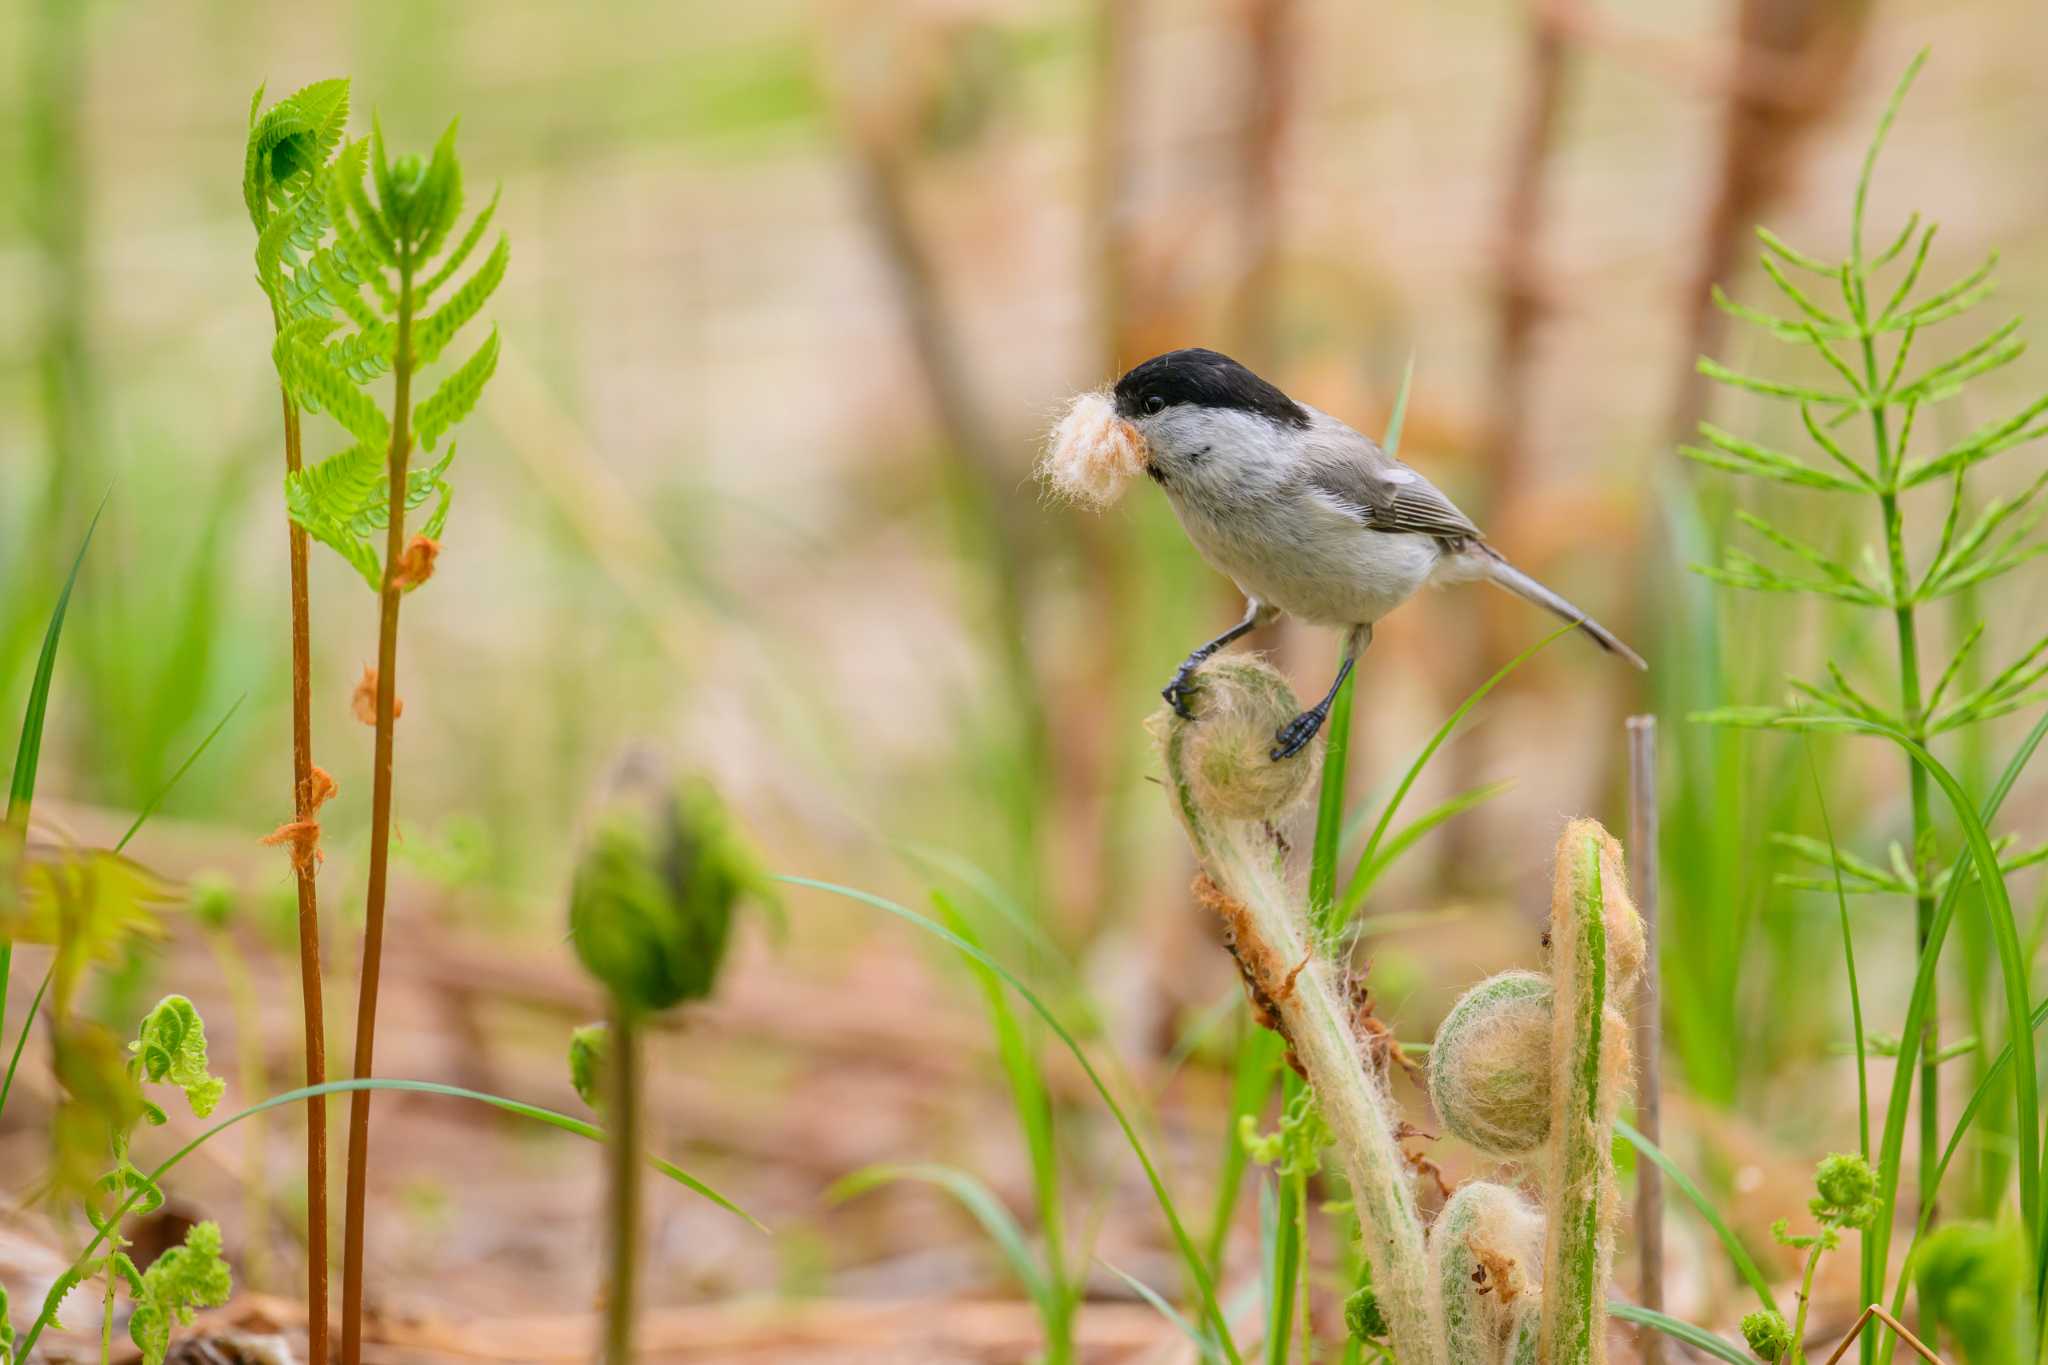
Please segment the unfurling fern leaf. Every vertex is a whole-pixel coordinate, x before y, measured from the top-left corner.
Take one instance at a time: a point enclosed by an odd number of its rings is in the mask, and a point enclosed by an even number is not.
[[[349,82],[342,77],[309,84],[258,116],[263,92],[259,86],[251,105],[250,131],[245,156],[244,196],[253,224],[260,230],[267,227],[273,214],[300,197],[340,142],[348,111]]]
[[[484,387],[495,371],[499,347],[499,337],[495,327],[486,340],[470,358],[444,380],[434,393],[414,410],[413,423],[423,447],[432,449],[440,435],[465,418],[474,407]]]
[[[415,330],[414,349],[421,363],[432,363],[463,325],[476,316],[502,280],[509,260],[509,240],[501,234],[492,252],[483,264],[449,299],[442,307],[425,318]]]

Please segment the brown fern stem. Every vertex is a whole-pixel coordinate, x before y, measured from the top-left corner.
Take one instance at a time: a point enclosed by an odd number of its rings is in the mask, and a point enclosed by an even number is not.
[[[303,528],[288,519],[292,671],[293,760],[295,820],[302,825],[316,818],[317,801],[314,796],[310,707],[311,681],[307,535]],[[326,1365],[329,1351],[327,1133],[324,1095],[307,1100],[308,1298],[308,1364]],[[317,859],[294,859],[299,915],[299,944],[304,1022],[306,1085],[316,1087],[326,1082],[324,1015],[317,891]],[[283,398],[286,470],[297,475],[304,463],[299,409],[287,393]]]
[[[360,975],[353,1076],[361,1080],[373,1074],[374,1038],[383,941],[392,803],[392,765],[399,612],[403,591],[398,575],[405,547],[405,495],[410,446],[409,424],[414,300],[410,267],[401,265],[398,314],[394,353],[394,402],[388,462],[389,488],[387,539],[381,600],[373,766],[372,825],[364,942]],[[360,1365],[370,1092],[358,1089],[351,1097],[347,1170],[343,1281],[343,1365]]]

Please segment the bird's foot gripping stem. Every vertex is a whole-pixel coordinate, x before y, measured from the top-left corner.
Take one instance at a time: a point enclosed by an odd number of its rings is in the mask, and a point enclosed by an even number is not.
[[[1196,659],[1183,664],[1160,694],[1175,713],[1184,720],[1193,720],[1193,714],[1186,701],[1199,689],[1192,678],[1202,660]]]
[[[1295,717],[1277,731],[1275,737],[1276,742],[1269,756],[1275,762],[1283,761],[1297,754],[1311,742],[1323,726],[1327,718],[1327,704],[1320,703]]]
[[[1235,626],[1191,652],[1177,670],[1160,695],[1182,720],[1191,720],[1195,717],[1187,704],[1187,699],[1200,689],[1193,679],[1200,666],[1220,650],[1252,630],[1270,615],[1262,604],[1255,599],[1248,602],[1245,616]]]
[[[1274,745],[1269,754],[1271,761],[1278,762],[1293,757],[1309,744],[1323,727],[1337,696],[1353,669],[1356,659],[1370,640],[1370,626],[1357,628],[1347,644],[1346,655],[1328,692],[1312,707],[1296,716],[1276,732]]]

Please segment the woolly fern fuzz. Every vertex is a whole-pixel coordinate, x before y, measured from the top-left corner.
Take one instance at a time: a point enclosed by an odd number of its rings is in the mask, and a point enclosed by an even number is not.
[[[1184,743],[1186,752],[1175,759],[1187,772],[1196,805],[1229,820],[1264,820],[1278,816],[1296,803],[1313,782],[1320,768],[1320,749],[1313,747],[1284,762],[1270,758],[1274,732],[1297,714],[1297,702],[1286,680],[1271,664],[1256,656],[1231,656],[1210,661],[1197,675],[1198,685],[1189,692],[1189,704],[1198,724],[1186,727],[1164,726],[1170,741]]]
[[[1544,1241],[1543,1214],[1515,1189],[1484,1181],[1471,1181],[1459,1187],[1440,1212],[1429,1232],[1429,1262],[1441,1301],[1450,1365],[1494,1365],[1502,1360],[1518,1317],[1539,1295],[1536,1276]]]
[[[1641,963],[1641,922],[1627,896],[1619,846],[1596,821],[1583,819],[1570,822],[1557,848],[1551,924],[1553,1132],[1545,1188],[1548,1229],[1545,1260],[1542,1358],[1551,1365],[1603,1365],[1605,1358],[1604,1308],[1611,1271],[1616,1202],[1612,1155],[1613,1123],[1627,1085],[1629,1058],[1626,1019],[1609,1003]]]
[[[1426,1240],[1417,1206],[1412,1169],[1397,1140],[1398,1111],[1380,1068],[1362,1050],[1340,982],[1341,969],[1314,941],[1304,897],[1285,872],[1279,840],[1264,815],[1231,815],[1230,811],[1258,810],[1269,797],[1218,796],[1218,771],[1200,772],[1204,721],[1183,719],[1169,710],[1160,717],[1168,788],[1205,874],[1204,897],[1223,920],[1229,942],[1260,1021],[1280,1032],[1310,1086],[1348,1178],[1374,1288],[1395,1353],[1404,1365],[1447,1365],[1436,1289],[1428,1273]],[[1282,682],[1275,688],[1240,662],[1221,668],[1213,660],[1195,675],[1204,705],[1222,715],[1293,714],[1298,704]],[[1246,781],[1250,770],[1228,770]]]
[[[1552,985],[1547,977],[1531,971],[1509,971],[1479,983],[1461,997],[1440,1025],[1431,1052],[1428,1084],[1433,1105],[1448,1131],[1484,1154],[1504,1158],[1527,1156],[1549,1140],[1552,1117]]]
[[[1077,395],[1054,427],[1039,466],[1040,474],[1058,494],[1103,508],[1116,501],[1130,481],[1146,472],[1148,447],[1137,428],[1117,414],[1111,395],[1099,390]]]

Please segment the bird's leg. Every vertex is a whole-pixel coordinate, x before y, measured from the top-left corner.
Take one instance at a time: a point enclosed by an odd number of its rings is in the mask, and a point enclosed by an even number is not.
[[[1162,691],[1162,696],[1182,719],[1193,719],[1192,712],[1187,708],[1186,699],[1195,689],[1191,684],[1192,677],[1201,664],[1224,647],[1262,624],[1269,614],[1265,604],[1256,599],[1248,599],[1245,616],[1234,626],[1191,652],[1177,670],[1170,682]]]
[[[1353,627],[1346,637],[1344,655],[1334,681],[1327,692],[1314,706],[1299,714],[1276,732],[1276,743],[1269,756],[1275,762],[1291,757],[1300,752],[1322,728],[1337,694],[1371,640],[1372,627],[1366,624]]]

